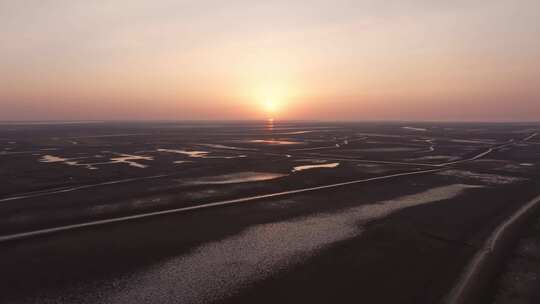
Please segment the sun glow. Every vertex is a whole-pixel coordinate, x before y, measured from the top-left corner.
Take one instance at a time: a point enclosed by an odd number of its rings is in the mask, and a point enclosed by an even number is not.
[[[274,88],[272,89],[267,89],[261,92],[259,92],[255,98],[257,99],[261,109],[268,118],[273,118],[284,111],[284,107],[285,95],[284,91]]]
[[[258,117],[267,119],[272,118],[276,119],[290,116],[289,110],[294,96],[292,88],[293,84],[288,84],[276,83],[270,80],[268,83],[249,86],[251,88],[245,96],[251,108],[256,112]]]
[[[275,114],[279,109],[279,105],[277,101],[273,99],[267,99],[263,101],[263,107],[266,113],[271,114]]]

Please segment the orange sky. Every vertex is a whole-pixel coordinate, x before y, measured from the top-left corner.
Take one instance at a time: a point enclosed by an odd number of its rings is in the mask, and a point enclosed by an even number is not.
[[[279,119],[370,120],[540,120],[540,3],[534,0],[508,1],[431,1],[426,0],[396,1],[327,0],[267,1],[175,1],[171,0],[135,1],[38,1],[0,1],[0,27],[3,33],[0,48],[0,120],[161,119],[258,119],[273,116]],[[267,112],[269,102],[275,105],[275,113]]]

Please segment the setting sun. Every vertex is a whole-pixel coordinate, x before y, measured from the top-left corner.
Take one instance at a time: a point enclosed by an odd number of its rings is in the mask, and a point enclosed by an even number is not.
[[[277,101],[272,99],[268,99],[263,102],[263,104],[264,110],[269,114],[274,114],[279,110],[279,106]]]
[[[252,100],[256,100],[256,102],[260,112],[268,117],[276,118],[274,116],[279,114],[283,115],[286,110],[286,107],[291,99],[292,90],[287,86],[280,84],[273,83],[271,84],[255,86],[251,94],[250,99]]]

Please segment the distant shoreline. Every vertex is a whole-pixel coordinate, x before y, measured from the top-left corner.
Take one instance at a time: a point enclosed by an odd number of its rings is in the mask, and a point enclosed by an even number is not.
[[[244,120],[226,119],[200,119],[194,120],[190,119],[182,120],[183,119],[174,120],[162,119],[164,120],[142,119],[122,119],[118,120],[112,119],[105,119],[101,120],[0,120],[0,125],[51,125],[56,124],[60,125],[79,124],[116,123],[244,123],[267,122],[267,119],[248,119]],[[530,124],[539,124],[540,120],[536,121],[496,121],[474,120],[455,121],[453,120],[444,121],[424,120],[315,120],[290,120],[286,119],[282,120],[273,120],[279,123],[345,123],[376,123],[399,124],[419,124],[423,125],[436,123],[439,124],[484,124],[488,125],[499,124],[523,125]]]

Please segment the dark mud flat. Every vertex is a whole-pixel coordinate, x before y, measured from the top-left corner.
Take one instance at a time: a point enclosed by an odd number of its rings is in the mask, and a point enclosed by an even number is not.
[[[298,302],[329,303],[435,303],[443,301],[460,280],[471,259],[496,229],[539,192],[540,145],[535,142],[540,126],[520,124],[349,123],[299,123],[294,122],[162,123],[104,123],[65,125],[3,125],[0,131],[0,176],[4,184],[0,191],[0,303],[287,303]],[[496,247],[500,257],[481,278],[487,282],[470,294],[480,299],[499,299],[497,303],[507,303],[508,293],[500,290],[528,289],[526,279],[506,288],[505,273],[515,271],[513,245]],[[524,234],[511,233],[506,244],[517,244]]]
[[[484,294],[483,302],[488,303],[536,303],[540,301],[540,291],[538,288],[538,278],[540,275],[540,211],[537,207],[529,216],[521,227],[515,231],[512,238],[508,243],[500,259],[501,263],[497,269],[496,275],[492,276],[488,286],[493,292]]]
[[[445,201],[423,207],[412,207],[381,220],[371,223],[368,230],[361,236],[333,244],[311,259],[306,264],[282,272],[268,280],[255,284],[254,288],[238,294],[225,303],[248,303],[255,300],[264,303],[284,302],[289,303],[307,301],[317,303],[327,303],[331,301],[353,303],[360,299],[369,303],[437,303],[443,301],[450,287],[459,277],[462,267],[466,264],[478,248],[489,229],[484,228],[497,224],[496,220],[521,204],[519,200],[527,200],[539,185],[531,185],[528,192],[521,195],[512,203],[500,198],[503,192],[465,196],[459,200]],[[482,202],[470,209],[467,215],[462,214],[462,207],[469,205],[470,201]],[[492,290],[484,290],[482,295],[491,294]],[[490,204],[492,209],[487,211],[486,204]]]

